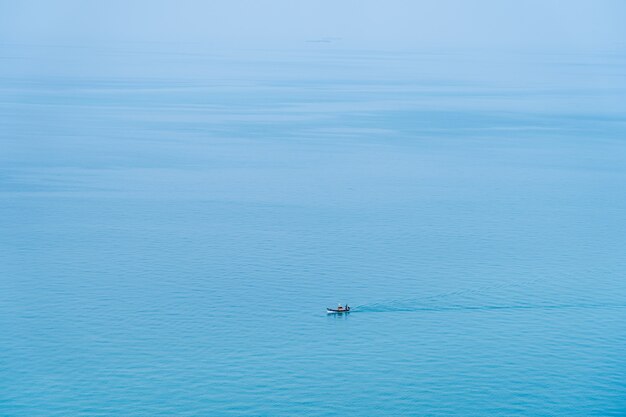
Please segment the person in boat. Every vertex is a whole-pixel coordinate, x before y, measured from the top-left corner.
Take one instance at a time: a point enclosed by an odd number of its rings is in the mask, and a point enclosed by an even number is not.
[[[347,304],[346,303],[345,310],[347,311],[351,310],[350,309],[349,305]]]
[[[337,308],[338,311],[343,311],[344,309],[342,305],[340,303]]]

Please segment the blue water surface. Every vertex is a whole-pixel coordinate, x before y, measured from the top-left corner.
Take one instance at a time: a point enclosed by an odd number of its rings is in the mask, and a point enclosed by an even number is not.
[[[233,49],[195,45],[104,45],[96,50],[64,45],[2,45],[0,77],[0,415],[7,416],[620,416],[626,415],[626,56],[606,53],[513,53],[347,50],[333,44],[307,44],[287,50]],[[342,302],[354,307],[350,315],[325,315],[325,308]]]

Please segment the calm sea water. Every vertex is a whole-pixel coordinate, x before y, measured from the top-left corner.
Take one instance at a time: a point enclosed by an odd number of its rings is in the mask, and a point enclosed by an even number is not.
[[[0,76],[0,416],[10,416],[626,416],[626,56],[603,53],[573,54],[346,50],[332,44],[307,44],[284,50],[230,50],[196,46],[120,45],[91,49],[63,46],[2,46]],[[347,316],[326,316],[325,307],[349,302],[355,310]]]

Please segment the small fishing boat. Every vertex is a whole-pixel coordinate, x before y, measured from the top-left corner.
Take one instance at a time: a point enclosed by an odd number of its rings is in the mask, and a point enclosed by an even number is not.
[[[336,314],[349,313],[350,311],[350,307],[346,305],[346,307],[341,309],[336,308],[338,309],[327,308],[327,314]]]

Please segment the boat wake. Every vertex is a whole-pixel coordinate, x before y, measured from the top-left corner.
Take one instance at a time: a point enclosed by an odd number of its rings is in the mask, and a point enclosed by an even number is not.
[[[573,309],[626,308],[626,300],[606,298],[601,300],[582,297],[578,294],[568,294],[564,291],[549,294],[538,294],[533,284],[539,280],[534,279],[525,282],[494,285],[464,289],[421,297],[391,300],[354,306],[351,311],[358,312],[380,313],[385,312],[421,312],[472,311],[508,310]]]
[[[462,305],[457,304],[449,305],[418,305],[408,306],[386,305],[377,304],[373,305],[362,305],[352,308],[352,312],[371,313],[400,312],[434,312],[457,311],[478,311],[501,310],[529,310],[552,309],[589,309],[612,308],[626,308],[626,303],[572,303],[552,304],[539,303],[535,304],[513,304],[505,305],[499,304],[487,305]]]

